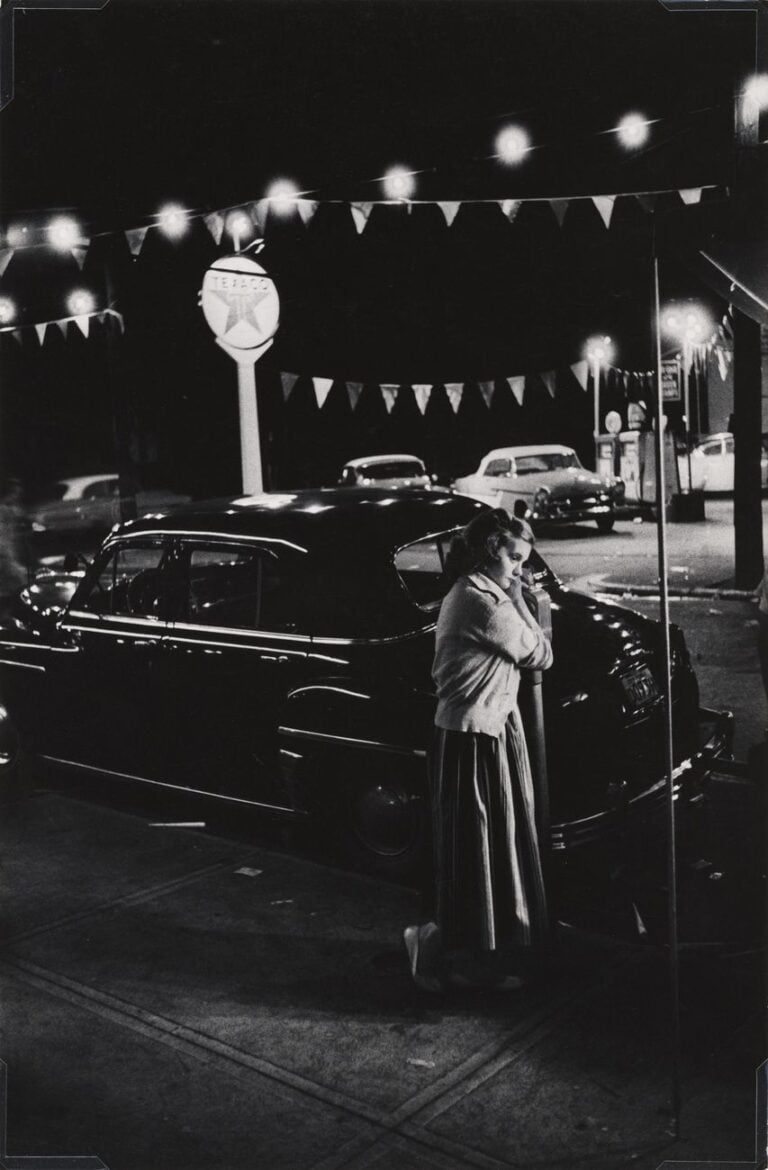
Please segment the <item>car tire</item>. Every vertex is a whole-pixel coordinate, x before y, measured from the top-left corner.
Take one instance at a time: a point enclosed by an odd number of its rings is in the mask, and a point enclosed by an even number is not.
[[[610,533],[614,529],[615,518],[612,514],[607,516],[601,516],[597,518],[596,523],[598,531],[604,534]]]
[[[355,867],[373,875],[400,882],[415,882],[422,871],[428,833],[428,808],[425,793],[421,791],[415,778],[404,775],[394,766],[387,768],[370,767],[362,763],[359,774],[344,779],[340,795],[338,824],[341,831],[341,843],[345,854]]]

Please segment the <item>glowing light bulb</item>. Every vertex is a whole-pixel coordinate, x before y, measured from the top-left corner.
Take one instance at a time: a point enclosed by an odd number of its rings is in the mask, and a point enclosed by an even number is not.
[[[169,203],[163,206],[158,213],[159,227],[168,238],[177,239],[183,236],[187,231],[189,226],[187,212],[180,204]]]
[[[88,290],[78,289],[72,291],[67,299],[67,308],[71,315],[76,316],[80,316],[89,314],[93,312],[95,307],[95,300],[93,296]]]
[[[48,239],[52,246],[59,251],[69,251],[81,240],[80,226],[75,219],[65,216],[59,216],[52,220],[47,229]]]
[[[270,206],[280,215],[286,215],[294,211],[299,192],[298,186],[291,179],[279,179],[272,183],[267,192],[267,198],[270,202]]]
[[[502,129],[497,136],[495,142],[496,154],[501,161],[508,165],[516,165],[521,162],[530,149],[530,139],[526,130],[518,126],[509,126]]]
[[[7,325],[13,322],[16,316],[16,306],[12,299],[5,297],[0,297],[0,325]]]
[[[649,121],[640,114],[636,113],[630,113],[622,118],[616,128],[619,141],[625,149],[635,149],[643,145],[649,137]]]
[[[400,165],[389,169],[386,173],[382,182],[384,193],[388,199],[399,199],[408,200],[413,194],[416,186],[413,173]]]
[[[745,101],[752,103],[758,107],[758,109],[763,109],[768,107],[768,73],[760,73],[750,77],[745,84],[743,90],[743,96]]]

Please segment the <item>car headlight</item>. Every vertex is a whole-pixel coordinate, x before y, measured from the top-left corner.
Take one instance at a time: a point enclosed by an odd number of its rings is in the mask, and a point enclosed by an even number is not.
[[[533,512],[539,516],[545,515],[549,508],[549,492],[547,488],[542,486],[537,489],[533,501]]]
[[[33,521],[31,527],[33,532],[42,532],[46,531],[46,526],[42,523],[38,521]]]

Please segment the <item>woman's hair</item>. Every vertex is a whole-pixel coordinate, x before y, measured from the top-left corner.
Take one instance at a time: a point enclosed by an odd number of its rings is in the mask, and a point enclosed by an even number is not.
[[[485,511],[476,516],[453,538],[445,563],[445,573],[451,584],[462,575],[476,570],[496,555],[501,544],[510,539],[523,540],[533,546],[535,542],[535,537],[528,523],[523,519],[510,515],[503,507]]]

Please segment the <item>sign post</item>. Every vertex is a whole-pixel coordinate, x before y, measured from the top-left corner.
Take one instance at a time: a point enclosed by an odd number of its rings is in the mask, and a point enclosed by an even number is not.
[[[262,464],[255,376],[255,363],[271,346],[279,324],[279,297],[273,281],[262,266],[244,254],[218,258],[205,273],[200,298],[203,313],[219,345],[236,361],[238,368],[239,416],[243,494],[253,494],[263,491]]]

